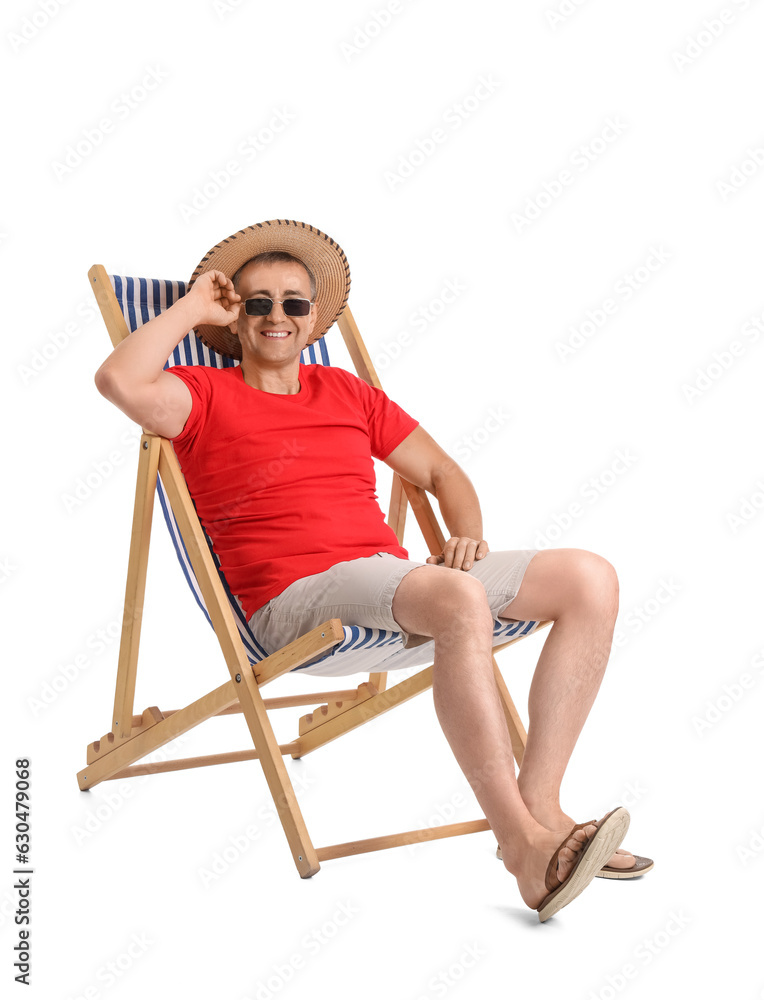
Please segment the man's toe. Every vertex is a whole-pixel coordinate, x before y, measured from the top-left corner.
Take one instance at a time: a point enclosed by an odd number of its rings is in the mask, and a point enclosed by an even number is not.
[[[627,850],[619,848],[606,864],[610,867],[625,870],[634,867],[636,860],[633,854]]]
[[[583,829],[579,829],[574,832],[566,839],[565,846],[560,849],[557,860],[557,878],[561,884],[568,876],[582,849],[591,837],[596,833],[597,827],[596,822],[588,825]]]

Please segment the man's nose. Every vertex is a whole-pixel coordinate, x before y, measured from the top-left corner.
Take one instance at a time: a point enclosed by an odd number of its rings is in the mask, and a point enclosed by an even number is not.
[[[269,319],[276,321],[283,319],[286,319],[286,315],[283,309],[283,303],[272,298],[272,306],[268,316]]]

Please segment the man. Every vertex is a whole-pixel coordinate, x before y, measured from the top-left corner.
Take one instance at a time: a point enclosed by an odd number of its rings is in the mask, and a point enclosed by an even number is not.
[[[653,863],[617,849],[628,826],[628,812],[619,807],[598,823],[575,824],[559,804],[560,782],[605,670],[618,606],[618,582],[612,565],[594,553],[573,549],[491,552],[484,537],[478,498],[467,476],[416,421],[380,391],[340,369],[300,364],[301,351],[329,328],[348,300],[349,272],[343,251],[328,236],[304,224],[278,220],[244,229],[218,244],[201,262],[184,297],[120,344],[95,375],[98,390],[148,431],[171,439],[228,583],[268,652],[327,619],[401,631],[407,647],[434,640],[433,696],[439,722],[497,838],[505,867],[516,877],[523,901],[546,919],[577,896],[600,873],[626,877],[651,868]],[[491,655],[494,618],[553,621],[530,688],[528,743],[517,779],[507,728],[493,674]],[[409,561],[375,501],[373,457],[435,496],[450,535],[442,553],[422,564]],[[211,346],[242,360],[234,368],[162,367],[191,327]]]

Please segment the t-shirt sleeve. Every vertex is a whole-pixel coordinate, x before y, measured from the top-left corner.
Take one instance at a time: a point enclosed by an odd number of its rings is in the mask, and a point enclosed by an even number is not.
[[[371,452],[374,458],[385,459],[420,423],[389,398],[383,390],[369,385],[361,379],[357,379],[358,385],[367,418],[370,438]]]
[[[187,449],[193,447],[201,434],[204,428],[211,398],[211,384],[203,366],[173,366],[166,370],[171,374],[181,379],[188,386],[192,400],[192,408],[182,431],[170,440],[180,443]]]

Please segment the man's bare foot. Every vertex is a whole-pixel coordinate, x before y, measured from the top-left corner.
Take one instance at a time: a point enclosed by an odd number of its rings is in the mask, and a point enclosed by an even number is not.
[[[523,794],[523,799],[530,813],[536,821],[556,835],[558,845],[577,822],[560,809],[526,800]],[[636,862],[634,855],[627,850],[619,848],[612,856],[607,863],[611,867],[625,870],[633,867]]]
[[[565,833],[558,835],[544,828],[540,825],[530,841],[521,846],[515,845],[501,844],[503,865],[516,877],[522,899],[528,906],[537,909],[541,902],[550,892],[546,885],[545,878],[549,862],[565,836],[575,824],[572,820]],[[565,846],[561,849],[557,859],[556,876],[558,884],[565,881],[576,861],[581,850],[597,829],[596,821],[567,838]]]

